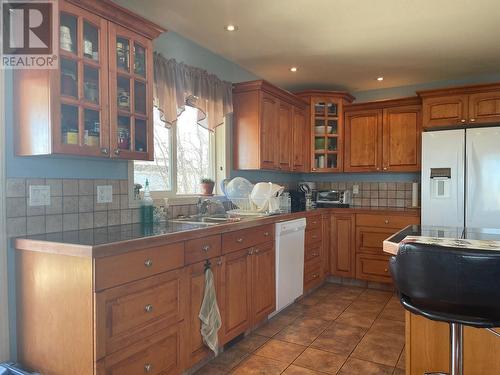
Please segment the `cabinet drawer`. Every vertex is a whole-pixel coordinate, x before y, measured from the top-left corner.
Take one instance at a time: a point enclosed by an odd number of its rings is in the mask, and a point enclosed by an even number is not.
[[[225,254],[254,246],[261,243],[274,240],[274,224],[270,224],[257,227],[240,230],[223,234],[222,237],[222,252]]]
[[[312,259],[305,263],[304,272],[304,292],[320,284],[322,280],[322,268],[321,259],[317,258],[318,259]]]
[[[177,323],[184,319],[184,304],[185,294],[183,290],[185,286],[182,270],[176,270],[149,278],[106,290],[96,294],[96,306],[97,350],[98,356],[109,354],[140,340],[156,332],[161,329]]]
[[[95,271],[95,290],[98,291],[129,282],[137,280],[184,266],[184,243],[181,242],[173,244],[148,248],[143,250],[133,251],[128,253],[95,259],[94,263]]]
[[[210,258],[219,256],[221,253],[221,235],[215,235],[213,236],[205,237],[197,239],[187,241],[185,247],[185,263],[190,264],[198,262]]]
[[[304,258],[306,262],[312,259],[314,259],[320,257],[321,253],[321,243],[316,243],[316,244],[305,246],[305,256]]]
[[[401,229],[409,225],[415,224],[419,224],[420,220],[418,216],[393,215],[371,214],[356,214],[356,224],[359,226],[368,226],[384,228],[384,227],[391,228]]]
[[[356,266],[356,278],[369,281],[382,282],[392,282],[389,269],[388,256],[381,255],[377,255],[357,254],[356,259],[357,259]]]
[[[312,244],[317,243],[322,241],[322,229],[321,227],[305,231],[305,242],[306,246]]]
[[[310,230],[316,228],[321,228],[322,221],[320,215],[316,215],[318,216],[311,216],[306,218],[306,230]]]
[[[97,375],[129,375],[146,374],[163,375],[178,374],[182,371],[181,340],[181,323],[156,333],[144,340],[123,350],[108,356],[97,363]]]
[[[380,255],[384,255],[383,248],[383,241],[398,231],[397,229],[388,228],[368,227],[356,227],[356,252],[369,253]]]

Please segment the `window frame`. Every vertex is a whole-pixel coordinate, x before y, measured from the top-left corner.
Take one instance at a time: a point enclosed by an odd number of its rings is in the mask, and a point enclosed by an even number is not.
[[[229,177],[230,171],[230,161],[229,157],[230,151],[230,142],[227,142],[230,138],[229,130],[231,121],[228,115],[222,124],[217,127],[214,132],[209,132],[209,145],[210,173],[215,182],[215,195],[221,194],[220,185],[220,181]],[[200,194],[177,194],[177,124],[173,124],[171,127],[172,132],[171,137],[171,144],[172,148],[171,157],[172,165],[170,174],[172,190],[158,191],[150,191],[154,200],[164,200],[170,204],[193,204],[197,202]],[[129,208],[136,208],[140,206],[140,199],[135,199],[134,192],[134,165],[135,161],[131,160],[128,164]],[[153,129],[157,125],[153,124]]]

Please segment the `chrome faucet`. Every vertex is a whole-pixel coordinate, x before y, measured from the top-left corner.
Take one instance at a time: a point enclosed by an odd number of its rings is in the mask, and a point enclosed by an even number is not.
[[[199,198],[197,205],[197,209],[199,217],[200,216],[204,216],[208,214],[209,208],[212,203],[210,199],[205,199]]]

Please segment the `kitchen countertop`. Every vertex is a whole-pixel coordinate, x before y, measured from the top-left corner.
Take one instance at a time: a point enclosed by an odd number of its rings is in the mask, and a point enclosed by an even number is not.
[[[397,255],[400,244],[410,242],[422,243],[445,247],[449,247],[457,249],[472,249],[480,251],[500,251],[500,229],[488,228],[445,227],[414,225],[410,225],[384,241],[383,248],[385,252],[393,255]]]
[[[348,208],[323,208],[268,216],[243,218],[239,221],[207,226],[203,225],[183,223],[168,221],[145,227],[140,224],[130,224],[74,231],[51,233],[14,238],[14,247],[18,250],[26,250],[97,258],[140,249],[148,247],[160,246],[176,242],[258,226],[291,220],[303,217],[341,212],[346,213],[387,213],[393,215],[420,215],[420,210],[412,208],[352,207]]]

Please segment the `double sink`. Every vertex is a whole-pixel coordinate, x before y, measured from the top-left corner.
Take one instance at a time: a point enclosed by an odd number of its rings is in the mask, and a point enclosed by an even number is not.
[[[185,217],[178,218],[170,220],[169,221],[173,223],[180,223],[200,225],[210,226],[215,225],[233,222],[238,222],[242,219],[238,217],[231,217],[226,214],[216,214],[214,215],[205,216],[203,215],[196,215]]]

